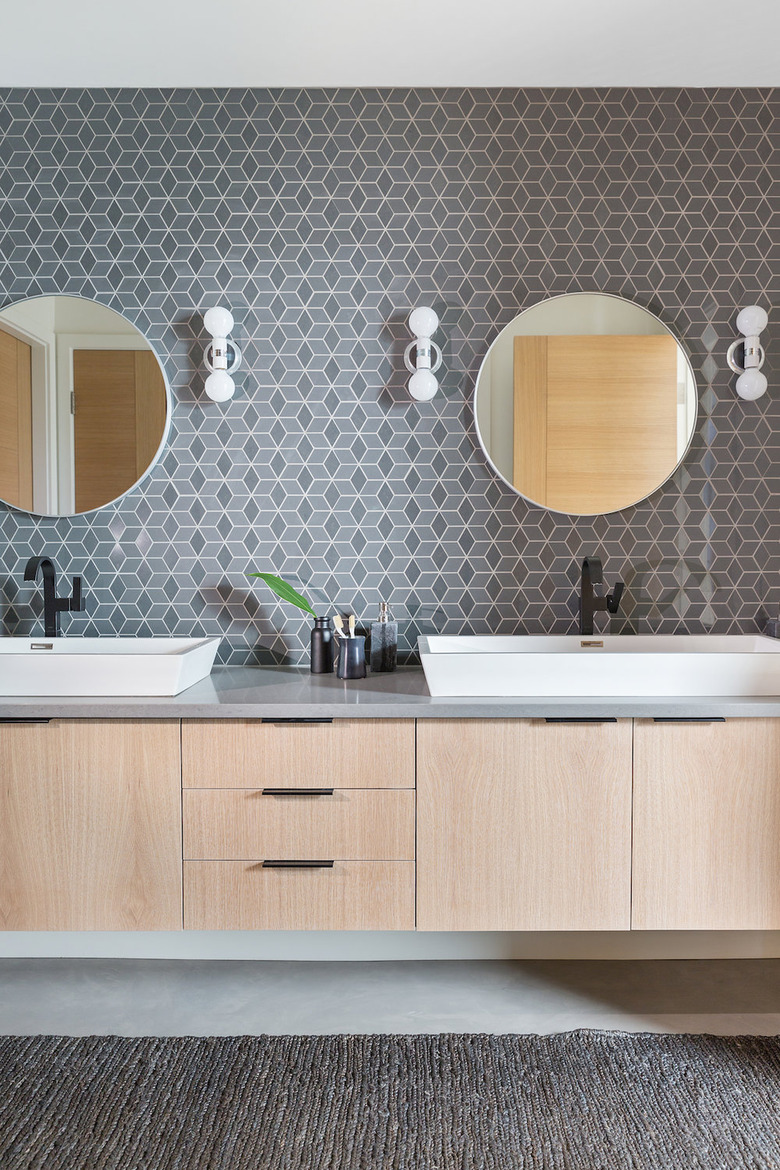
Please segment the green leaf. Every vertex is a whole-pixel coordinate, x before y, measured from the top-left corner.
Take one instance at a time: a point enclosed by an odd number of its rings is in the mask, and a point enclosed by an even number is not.
[[[288,583],[279,577],[269,573],[259,572],[248,572],[248,576],[262,579],[274,593],[282,599],[315,616],[317,615],[309,602]]]

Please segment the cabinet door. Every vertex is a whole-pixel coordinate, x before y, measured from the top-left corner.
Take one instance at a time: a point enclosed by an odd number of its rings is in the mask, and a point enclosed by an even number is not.
[[[637,929],[747,930],[780,928],[780,719],[737,719],[722,723],[702,724],[637,722],[635,732],[633,927]]]
[[[424,930],[619,930],[630,926],[631,774],[631,722],[552,724],[539,720],[420,720],[418,724],[418,928]]]
[[[180,759],[177,721],[95,721],[53,721],[47,725],[0,725],[0,928],[12,930],[138,930],[182,928]]]

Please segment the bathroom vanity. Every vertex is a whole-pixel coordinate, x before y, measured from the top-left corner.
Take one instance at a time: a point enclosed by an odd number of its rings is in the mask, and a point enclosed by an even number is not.
[[[5,699],[0,706],[0,757],[5,761],[0,806],[0,929],[22,931],[334,930],[395,931],[571,931],[775,930],[780,923],[780,699],[433,699],[416,669],[350,686],[295,669],[224,668],[174,699]]]

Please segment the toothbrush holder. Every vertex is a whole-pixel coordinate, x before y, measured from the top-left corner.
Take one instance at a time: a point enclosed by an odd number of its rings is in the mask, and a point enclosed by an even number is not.
[[[337,668],[337,677],[344,680],[366,678],[365,645],[365,636],[355,636],[340,640],[339,653]]]

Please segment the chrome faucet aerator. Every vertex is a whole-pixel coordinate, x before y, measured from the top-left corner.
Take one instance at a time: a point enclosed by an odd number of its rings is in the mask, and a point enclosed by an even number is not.
[[[33,556],[27,562],[24,573],[24,581],[35,581],[40,570],[43,583],[44,609],[44,637],[49,638],[59,637],[60,633],[60,612],[79,612],[84,608],[82,598],[81,577],[77,576],[72,579],[73,590],[71,598],[57,598],[56,587],[56,571],[54,563],[48,556]]]
[[[616,582],[613,591],[605,597],[595,594],[594,587],[603,585],[603,573],[601,561],[598,557],[586,557],[582,562],[579,614],[579,634],[588,636],[594,633],[593,621],[595,612],[608,612],[613,615],[618,613],[621,598],[625,584],[621,581]]]

